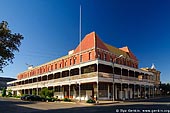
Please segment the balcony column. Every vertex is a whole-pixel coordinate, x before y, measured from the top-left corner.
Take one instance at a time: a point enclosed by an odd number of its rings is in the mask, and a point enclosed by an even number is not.
[[[97,93],[96,98],[96,102],[99,103],[99,82],[97,82]]]
[[[110,85],[108,83],[108,99],[110,99]]]
[[[150,99],[150,86],[149,84],[149,89],[148,94]]]
[[[49,81],[48,77],[48,73],[47,75],[47,89],[49,85],[48,84],[49,84],[48,81],[49,83],[48,79]]]
[[[70,98],[70,88],[71,84],[69,82],[69,93],[68,98]]]
[[[140,98],[142,98],[142,87],[140,83]]]
[[[126,99],[130,99],[130,93],[129,86],[129,82],[128,85],[128,93],[127,97],[129,98]]]
[[[115,99],[115,82],[114,75],[115,77],[114,72],[114,62],[112,67],[113,69],[113,78],[112,82],[113,80],[112,89],[112,98],[114,102]]]
[[[139,98],[140,91],[140,87],[141,86],[137,87],[137,98]]]
[[[53,96],[55,92],[55,86],[53,86]]]
[[[77,95],[76,94],[77,89],[77,85],[73,85],[73,99],[76,99]]]
[[[122,100],[123,99],[123,95],[122,86],[122,67],[121,70],[121,82],[120,95],[120,99]]]
[[[152,86],[152,95],[154,99],[154,86]]]
[[[118,97],[117,94],[117,84],[115,84],[115,100],[119,99],[116,97]]]
[[[79,81],[79,101],[81,101],[81,83]]]
[[[144,85],[144,98],[146,98],[146,85]]]
[[[64,86],[63,88],[61,84],[60,86],[60,97],[63,98],[64,98],[63,92]]]
[[[28,93],[30,96],[30,89],[28,89]]]
[[[70,67],[69,65],[69,93],[68,98],[70,98],[70,89],[71,83],[70,85],[71,80],[70,82],[71,79],[70,78],[71,72],[70,71]]]
[[[135,99],[135,82],[134,84],[133,95],[133,99]],[[135,74],[135,70],[134,73],[133,77],[136,79]]]
[[[122,82],[120,85],[120,100],[122,100]]]
[[[130,93],[129,86],[129,82],[128,85],[128,98],[126,99],[130,99]],[[128,81],[129,79],[129,68],[128,70]]]
[[[133,97],[135,100],[135,90],[136,92],[135,88],[136,88],[134,83],[134,86]]]
[[[99,80],[98,78],[96,83],[97,87],[97,91],[96,94],[97,92],[96,97],[96,103],[99,103]],[[99,79],[99,65],[97,61],[97,76]],[[114,92],[114,90],[112,91]],[[114,93],[112,94],[114,95]],[[114,84],[113,85],[114,87]],[[113,99],[114,99],[114,98],[113,97]]]
[[[36,91],[37,93],[36,94],[38,95],[38,76],[37,79],[37,86]]]
[[[139,91],[140,97],[141,99],[142,97],[142,87],[140,83],[140,89],[139,87],[140,93]]]

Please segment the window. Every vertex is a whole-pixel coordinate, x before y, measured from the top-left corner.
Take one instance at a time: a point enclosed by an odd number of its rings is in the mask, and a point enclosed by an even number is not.
[[[79,75],[79,68],[74,68],[76,69],[71,69],[70,74],[70,76]]]
[[[104,59],[106,62],[106,54],[104,54]]]
[[[101,59],[101,55],[102,54],[98,53],[98,59]]]
[[[97,65],[95,64],[87,66],[81,68],[81,72],[82,74],[87,73],[96,72],[97,70]]]
[[[82,55],[80,55],[80,62],[82,62]]]
[[[69,71],[67,70],[68,71],[63,71],[62,73],[62,77],[66,77],[69,76]]]
[[[124,76],[128,76],[128,70],[126,69],[122,69],[122,75]]]
[[[73,63],[74,65],[76,62],[76,58],[74,56]]]
[[[54,79],[60,78],[60,72],[56,73],[54,75]]]
[[[110,55],[110,62],[113,62],[113,59]]]
[[[121,68],[115,67],[114,68],[114,74],[121,75]]]
[[[119,63],[119,59],[117,59],[114,61],[118,64]]]
[[[57,69],[57,62],[55,65],[55,69]]]
[[[53,69],[53,65],[51,65],[51,72]]]
[[[65,61],[65,68],[67,65],[67,61]]]
[[[91,60],[91,52],[89,52],[89,60]]]
[[[98,67],[98,71],[101,72],[109,73],[113,73],[113,71],[112,67],[107,65],[101,64],[99,64]]]
[[[123,63],[122,59],[118,59],[120,60],[120,64],[124,64]]]
[[[70,59],[70,66],[72,63],[72,59]]]
[[[126,65],[126,59],[123,59],[123,64]]]

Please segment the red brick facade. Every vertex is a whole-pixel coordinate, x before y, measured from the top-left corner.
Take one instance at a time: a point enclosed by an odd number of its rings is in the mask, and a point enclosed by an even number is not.
[[[104,60],[110,62],[115,62],[120,64],[125,65],[136,68],[138,68],[138,61],[137,59],[129,49],[128,47],[124,47],[119,49],[112,46],[106,44],[97,36],[95,32],[93,32],[89,34],[85,36],[85,37],[82,41],[77,47],[74,51],[73,54],[68,55],[55,60],[45,64],[35,67],[24,72],[19,74],[17,77],[19,80],[22,79],[42,74],[63,68],[64,68],[78,64],[80,64],[80,62],[86,62],[93,60],[99,59]],[[125,56],[122,58],[115,60],[117,61],[112,61],[119,55],[122,54]],[[82,56],[81,61],[80,60],[80,56],[81,58]],[[81,54],[80,52],[81,50]]]

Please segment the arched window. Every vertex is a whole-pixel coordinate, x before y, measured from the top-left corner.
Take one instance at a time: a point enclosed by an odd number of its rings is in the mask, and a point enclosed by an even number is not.
[[[73,62],[73,64],[76,64],[76,57],[74,57]]]
[[[82,62],[82,55],[80,55],[80,62]]]
[[[111,55],[110,58],[110,62],[113,62],[113,59]]]
[[[106,62],[106,56],[107,56],[104,52],[104,59]]]
[[[101,53],[98,52],[98,59],[101,59]]]
[[[91,60],[91,52],[89,52],[89,60]]]
[[[72,59],[70,59],[70,65],[72,65]]]
[[[67,61],[65,61],[65,68],[67,65]]]
[[[57,62],[55,65],[55,69],[57,69]]]

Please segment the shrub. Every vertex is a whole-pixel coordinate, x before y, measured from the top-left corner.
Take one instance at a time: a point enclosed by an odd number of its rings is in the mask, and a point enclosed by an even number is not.
[[[36,91],[34,89],[32,92],[33,95],[36,95]]]
[[[50,102],[51,100],[52,102],[52,98],[50,97],[46,97],[46,99],[45,97],[46,101]]]
[[[92,99],[90,99],[85,102],[87,103],[95,103],[96,101]]]
[[[57,101],[57,98],[52,98],[52,102]]]
[[[8,91],[7,89],[8,95],[6,96],[11,97],[12,97],[12,90],[10,88]]]
[[[48,88],[46,87],[42,89],[40,93],[40,96],[44,98],[51,97],[53,96],[54,92],[52,90],[48,90]]]
[[[67,98],[64,98],[63,101],[67,102],[71,102],[71,99]]]
[[[14,96],[17,98],[21,98],[21,96]]]
[[[4,87],[2,90],[2,97],[5,97],[6,95],[6,89]]]

